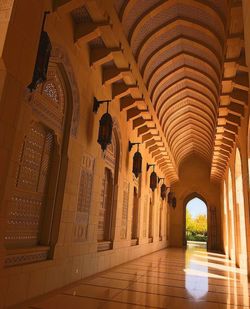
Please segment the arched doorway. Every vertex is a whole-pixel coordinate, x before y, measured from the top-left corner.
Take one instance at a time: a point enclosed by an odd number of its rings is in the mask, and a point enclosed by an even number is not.
[[[207,230],[208,226],[207,221],[207,206],[204,200],[198,196],[194,196],[186,200],[185,209],[185,246],[198,246],[207,247]]]

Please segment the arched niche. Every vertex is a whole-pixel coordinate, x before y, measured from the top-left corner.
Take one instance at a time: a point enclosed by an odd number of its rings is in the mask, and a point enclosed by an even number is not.
[[[112,141],[103,154],[104,164],[104,176],[102,184],[101,193],[101,201],[99,210],[98,223],[97,237],[98,245],[97,247],[98,251],[102,251],[112,249],[115,231],[116,214],[117,210],[118,190],[118,185],[119,173],[121,166],[121,158],[120,133],[118,125],[115,120],[112,135]]]
[[[31,112],[27,117],[29,124],[24,123],[25,129],[25,134],[17,140],[18,148],[15,159],[16,163],[13,167],[15,176],[11,183],[10,196],[10,203],[8,211],[6,228],[5,233],[5,246],[7,250],[6,266],[10,266],[45,260],[53,257],[53,253],[58,237],[63,198],[63,194],[66,177],[68,161],[68,147],[70,134],[72,114],[72,94],[70,90],[69,80],[62,64],[51,61],[49,63],[46,81],[38,86],[36,90],[29,95],[28,102]],[[16,255],[12,254],[15,249]]]

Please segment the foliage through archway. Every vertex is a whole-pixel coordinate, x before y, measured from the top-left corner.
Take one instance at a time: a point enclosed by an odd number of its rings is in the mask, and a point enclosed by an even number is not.
[[[200,241],[207,242],[207,208],[205,203],[200,199],[196,197],[188,202],[186,206],[186,237],[187,241]]]

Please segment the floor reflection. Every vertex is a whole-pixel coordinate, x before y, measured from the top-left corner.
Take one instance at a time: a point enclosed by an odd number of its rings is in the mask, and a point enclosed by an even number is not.
[[[206,295],[208,291],[208,266],[196,262],[193,258],[197,250],[201,251],[202,252],[206,252],[206,245],[202,244],[198,244],[190,242],[188,242],[187,247],[185,259],[186,268],[184,269],[185,275],[185,287],[188,291],[190,295],[196,299],[200,299]],[[207,258],[206,259],[208,262]]]
[[[206,246],[201,247],[197,246],[189,246],[187,250],[179,248],[171,248],[162,250],[142,257],[80,281],[68,287],[66,287],[49,295],[41,297],[25,305],[16,307],[16,309],[53,309],[57,308],[64,309],[80,309],[84,308],[99,309],[136,309],[147,308],[192,309],[196,308],[203,309],[242,309],[249,308],[249,285],[247,276],[240,272],[224,254],[206,252]]]

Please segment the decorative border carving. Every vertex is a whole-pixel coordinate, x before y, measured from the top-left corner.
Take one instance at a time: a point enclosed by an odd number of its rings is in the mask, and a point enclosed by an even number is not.
[[[123,189],[124,187],[123,196],[122,214],[121,217],[121,223],[120,238],[122,239],[126,239],[127,235],[127,228],[128,214],[129,198],[129,194],[130,184],[126,181],[124,181]]]
[[[29,253],[22,253],[18,254],[8,255],[7,256],[5,260],[5,266],[8,267],[19,265],[27,264],[37,262],[43,261],[48,259],[48,249],[45,251],[35,252]]]
[[[148,213],[147,215],[148,209],[148,195],[145,195],[144,205],[143,214],[143,238],[147,237],[147,221]]]
[[[51,62],[60,63],[62,64],[67,74],[68,80],[70,85],[72,96],[73,109],[71,127],[71,134],[75,137],[77,136],[77,132],[79,124],[80,112],[80,99],[79,92],[73,69],[71,65],[68,57],[64,49],[59,46],[55,45],[52,48],[52,50],[50,60]]]

